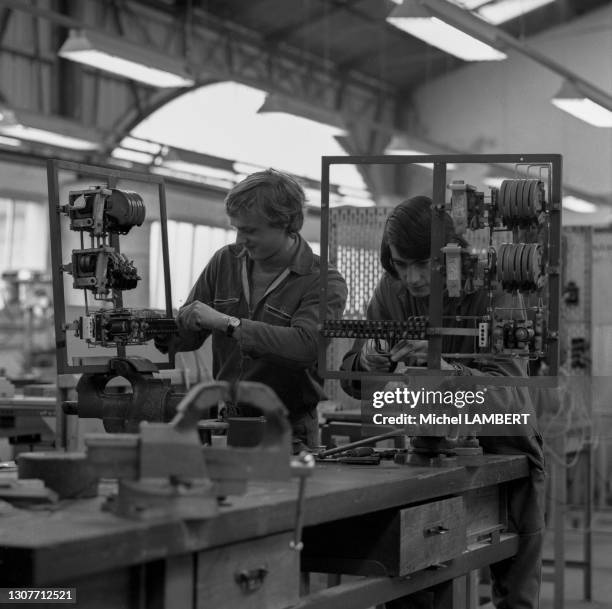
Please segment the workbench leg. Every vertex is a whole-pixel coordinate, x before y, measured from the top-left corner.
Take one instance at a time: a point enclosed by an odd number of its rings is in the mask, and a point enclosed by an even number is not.
[[[164,608],[171,609],[193,609],[194,605],[195,586],[194,575],[194,560],[193,555],[187,554],[166,558],[165,565]]]
[[[462,576],[437,585],[432,588],[434,592],[434,598],[433,609],[468,609],[467,604],[467,595],[468,589],[466,576]]]
[[[467,609],[478,609],[479,605],[479,570],[472,570],[466,577],[466,585]]]
[[[196,585],[195,578],[195,560],[193,554],[186,554],[153,561],[140,566],[137,578],[138,584],[134,599],[130,606],[138,607],[140,609],[193,609],[195,602]]]

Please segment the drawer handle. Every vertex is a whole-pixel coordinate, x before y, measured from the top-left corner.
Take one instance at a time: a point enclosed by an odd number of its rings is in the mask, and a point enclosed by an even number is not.
[[[249,570],[243,570],[235,573],[234,577],[243,592],[252,592],[258,590],[262,585],[268,573],[268,569],[264,567],[260,567]]]
[[[443,525],[438,524],[440,525],[435,525],[424,529],[424,534],[427,538],[427,536],[440,535],[446,534],[449,530],[448,528],[443,526]]]

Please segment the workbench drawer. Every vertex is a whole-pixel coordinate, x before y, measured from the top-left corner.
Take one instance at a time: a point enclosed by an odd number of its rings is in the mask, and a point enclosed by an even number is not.
[[[454,497],[409,507],[375,513],[305,529],[302,570],[309,571],[336,572],[353,574],[402,576],[457,557],[467,548],[465,511],[462,497]]]
[[[292,533],[283,533],[201,552],[197,555],[196,609],[281,609],[296,603],[299,596],[299,553],[289,547],[293,537]]]

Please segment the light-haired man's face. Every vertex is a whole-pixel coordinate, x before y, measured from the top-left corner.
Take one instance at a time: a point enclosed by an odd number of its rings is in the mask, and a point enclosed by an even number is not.
[[[390,245],[391,261],[396,272],[403,285],[407,288],[411,295],[415,297],[422,297],[429,296],[430,292],[430,271],[431,267],[429,259],[425,260],[418,260],[402,257],[398,250],[394,245]]]
[[[257,261],[273,261],[274,256],[281,256],[286,250],[291,238],[284,228],[271,227],[265,218],[252,211],[244,211],[230,217],[230,224],[237,230],[236,244],[242,245],[250,258]]]

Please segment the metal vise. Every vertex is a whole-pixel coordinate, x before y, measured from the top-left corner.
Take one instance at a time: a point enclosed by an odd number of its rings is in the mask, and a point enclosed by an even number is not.
[[[61,498],[96,495],[98,481],[102,478],[118,478],[118,495],[109,502],[109,508],[121,515],[142,518],[173,515],[182,518],[205,518],[216,514],[217,498],[245,492],[248,479],[286,479],[290,478],[291,432],[286,409],[272,390],[263,384],[243,382],[233,387],[223,382],[198,384],[183,397],[170,423],[140,422],[140,434],[92,434],[86,437],[87,453],[28,453],[18,456],[19,478],[39,478]],[[262,440],[258,446],[241,448],[201,447],[198,431],[198,421],[209,416],[219,402],[228,400],[252,406],[261,410],[267,421]]]
[[[169,380],[154,377],[153,373],[158,371],[157,367],[147,359],[139,357],[128,358],[114,358],[109,361],[109,369],[107,373],[83,374],[77,384],[76,389],[78,397],[77,401],[64,402],[63,409],[66,414],[75,414],[82,418],[98,418],[102,420],[106,431],[112,433],[137,433],[141,421],[169,422],[176,413],[178,405],[186,394],[173,392]],[[119,393],[108,391],[107,386],[111,380],[124,377],[131,385],[131,393]]]

